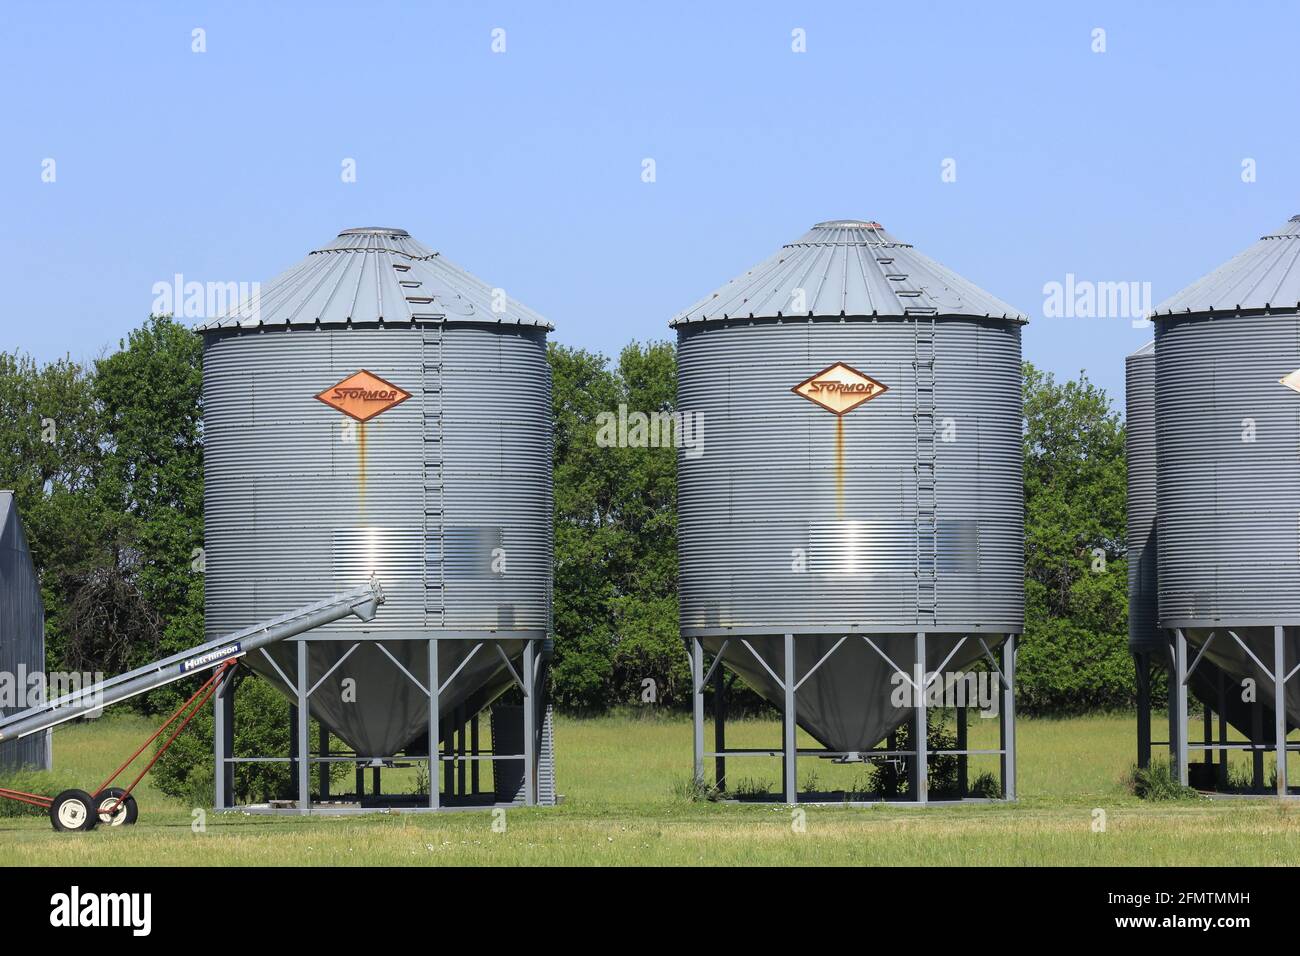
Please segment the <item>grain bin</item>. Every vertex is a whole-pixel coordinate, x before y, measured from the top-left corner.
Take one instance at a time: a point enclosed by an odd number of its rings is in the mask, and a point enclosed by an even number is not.
[[[715,706],[715,749],[703,751],[703,695],[710,678],[719,691],[723,664],[786,714],[782,748],[785,797],[795,800],[796,724],[837,760],[880,759],[883,740],[908,723],[913,746],[887,754],[908,764],[914,799],[927,800],[926,706],[923,696],[895,697],[919,669],[951,675],[983,660],[991,664],[1002,705],[1004,794],[1014,797],[1013,717],[1014,639],[1023,627],[1023,520],[1020,328],[1027,317],[868,221],[826,221],[673,319],[678,338],[678,411],[703,441],[678,453],[680,620],[694,669],[696,779],[702,779],[704,757],[715,756],[717,784],[725,785],[725,749],[722,706]]]
[[[493,712],[516,714],[521,728],[494,727],[493,736],[519,740],[523,752],[495,753],[495,799],[546,802],[549,753],[538,755],[549,736],[542,687],[550,618],[552,533],[550,372],[546,356],[546,321],[396,228],[349,229],[261,288],[251,302],[204,327],[206,629],[213,636],[379,575],[387,595],[386,611],[373,622],[341,621],[248,658],[246,662],[344,742],[341,753],[318,746],[311,759],[380,767],[397,758],[428,758],[431,738],[442,743],[443,793],[430,786],[429,804],[469,798],[492,751],[478,740],[476,716],[508,688],[529,688],[526,707]]]
[[[1127,568],[1128,575],[1129,647],[1134,659],[1137,688],[1137,746],[1139,767],[1149,767],[1151,743],[1151,695],[1155,669],[1164,667],[1167,658],[1168,640],[1158,627],[1157,604],[1155,373],[1155,347],[1152,341],[1126,358]]]
[[[1134,658],[1137,687],[1137,754],[1139,767],[1149,767],[1152,756],[1151,701],[1157,675],[1167,671],[1172,647],[1167,632],[1160,628],[1158,615],[1157,454],[1155,411],[1156,356],[1154,340],[1126,357],[1127,555],[1129,616],[1129,648]],[[1208,706],[1203,711],[1208,722],[1211,710],[1235,726],[1248,727],[1252,717],[1251,708],[1242,705],[1236,696],[1226,696],[1226,676],[1218,666],[1206,658],[1193,670],[1187,683],[1191,691]],[[1211,774],[1226,782],[1226,751]],[[1207,743],[1214,730],[1207,722],[1206,733]],[[1206,751],[1205,767],[1212,763],[1210,751]]]
[[[1286,751],[1276,745],[1300,719],[1300,691],[1293,673],[1300,656],[1300,460],[1300,215],[1155,309],[1155,411],[1157,451],[1158,624],[1172,636],[1171,746],[1181,779],[1188,779],[1190,750],[1223,751],[1228,745],[1221,725],[1219,741],[1191,745],[1187,725],[1187,677],[1209,662],[1227,674],[1228,686],[1217,691],[1220,713],[1231,719],[1237,702],[1252,704],[1239,727],[1250,737],[1258,786],[1262,786],[1262,747],[1277,751],[1279,795],[1286,795]]]

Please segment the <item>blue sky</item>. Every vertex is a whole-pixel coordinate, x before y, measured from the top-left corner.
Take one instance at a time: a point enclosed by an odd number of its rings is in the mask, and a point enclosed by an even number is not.
[[[91,358],[147,316],[154,284],[179,272],[192,281],[266,281],[347,226],[397,225],[553,320],[559,341],[613,354],[630,339],[666,338],[671,316],[825,218],[878,218],[891,232],[1031,315],[1024,356],[1063,376],[1083,370],[1122,399],[1123,356],[1150,337],[1125,318],[1044,318],[1046,282],[1148,282],[1157,303],[1300,211],[1300,132],[1290,71],[1300,27],[1300,3],[668,3],[231,2],[71,3],[7,1],[0,9],[0,285],[0,349]],[[357,182],[341,181],[343,159],[356,159]],[[506,53],[492,53],[492,29],[505,29]],[[807,53],[792,53],[792,30],[805,30]],[[655,159],[656,182],[642,183],[642,159]],[[205,30],[207,52],[191,52],[193,29]],[[943,160],[956,160],[956,182],[941,181]],[[55,159],[56,182],[42,182],[42,162]],[[1244,159],[1255,160],[1256,181],[1242,182]],[[1105,30],[1105,53],[1093,52],[1095,28]]]

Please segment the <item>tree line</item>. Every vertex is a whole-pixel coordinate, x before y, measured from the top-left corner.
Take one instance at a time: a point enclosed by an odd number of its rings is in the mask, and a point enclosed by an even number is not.
[[[85,363],[66,358],[42,364],[19,352],[0,353],[0,484],[15,490],[39,573],[46,610],[47,667],[56,670],[116,672],[199,642],[203,637],[201,341],[192,331],[169,317],[151,317],[114,350]],[[555,512],[554,660],[552,682],[555,704],[566,712],[596,713],[643,702],[649,678],[659,707],[684,708],[689,704],[689,671],[677,624],[677,573],[674,448],[621,448],[595,439],[603,414],[623,406],[649,413],[673,410],[676,386],[675,349],[667,342],[631,343],[615,358],[552,342]],[[1132,702],[1135,675],[1126,647],[1125,487],[1124,426],[1106,395],[1084,377],[1062,383],[1026,363],[1024,381],[1026,626],[1018,672],[1021,711],[1045,714],[1128,707]]]

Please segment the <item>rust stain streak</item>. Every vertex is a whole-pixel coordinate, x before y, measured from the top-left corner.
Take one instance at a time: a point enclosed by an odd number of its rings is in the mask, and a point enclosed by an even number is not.
[[[838,518],[842,520],[844,516],[844,420],[842,416],[836,416],[836,453],[835,470],[837,513]]]
[[[358,465],[358,497],[360,516],[364,519],[365,512],[367,477],[367,426],[365,422],[360,422],[357,426],[358,433],[357,438],[359,460]]]

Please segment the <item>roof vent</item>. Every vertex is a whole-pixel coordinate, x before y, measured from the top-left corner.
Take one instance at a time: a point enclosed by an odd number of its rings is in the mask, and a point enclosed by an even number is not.
[[[358,227],[344,230],[337,235],[342,236],[367,235],[377,235],[408,238],[410,234],[406,231],[401,229],[390,227]]]

